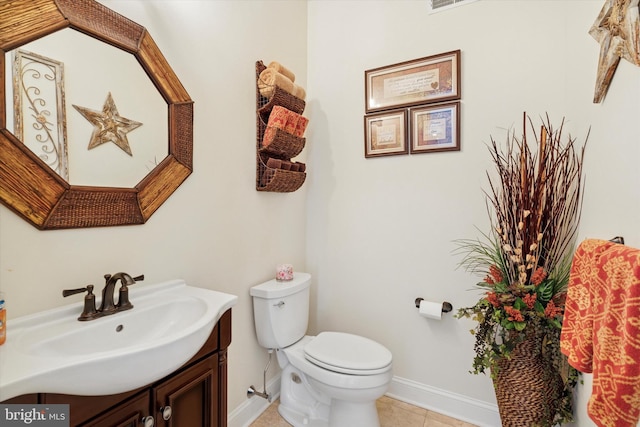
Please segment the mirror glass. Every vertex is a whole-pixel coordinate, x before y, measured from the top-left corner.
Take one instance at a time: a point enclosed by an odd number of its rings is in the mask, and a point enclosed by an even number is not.
[[[5,54],[5,76],[7,129],[11,131],[28,147],[63,178],[73,185],[120,187],[134,187],[168,155],[167,104],[133,55],[72,29],[66,28],[24,45]],[[120,118],[117,135],[105,134],[104,120],[114,114]],[[85,111],[94,121],[95,125],[78,110]],[[98,114],[97,120],[91,111]],[[109,111],[105,116],[104,107]],[[107,102],[110,94],[112,102]]]

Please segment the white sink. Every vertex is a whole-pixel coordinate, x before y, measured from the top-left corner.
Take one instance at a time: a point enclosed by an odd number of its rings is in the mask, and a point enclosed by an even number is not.
[[[181,279],[153,285],[137,285],[129,291],[133,309],[89,321],[77,321],[83,307],[82,302],[7,321],[7,342],[0,347],[0,401],[26,393],[46,392],[83,395],[106,395],[128,391],[144,386],[173,372],[191,358],[203,345],[223,313],[236,304],[237,296],[187,285]]]

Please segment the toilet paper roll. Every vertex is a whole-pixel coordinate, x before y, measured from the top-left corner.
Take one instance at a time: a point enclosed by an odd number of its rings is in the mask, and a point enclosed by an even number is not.
[[[423,317],[436,320],[441,320],[442,316],[442,303],[427,301],[422,299],[419,306],[419,314]]]

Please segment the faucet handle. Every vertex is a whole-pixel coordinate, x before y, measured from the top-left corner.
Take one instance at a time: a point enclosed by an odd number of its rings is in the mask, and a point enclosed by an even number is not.
[[[93,285],[87,285],[87,286],[83,288],[71,289],[63,290],[62,292],[62,296],[65,297],[84,292],[88,292],[91,293],[93,289]]]
[[[121,286],[119,290],[119,297],[117,306],[119,310],[127,310],[133,308],[133,306],[129,299],[128,292],[128,286],[135,284],[138,281],[144,280],[144,275],[140,275],[132,278],[133,282],[131,283],[126,283],[123,281],[121,281]]]
[[[91,320],[100,316],[96,309],[95,300],[95,296],[93,293],[94,286],[90,284],[83,288],[81,288],[66,290],[62,290],[63,297],[65,297],[76,294],[81,293],[86,291],[87,293],[84,299],[84,305],[83,310],[81,314],[77,319],[81,321]]]

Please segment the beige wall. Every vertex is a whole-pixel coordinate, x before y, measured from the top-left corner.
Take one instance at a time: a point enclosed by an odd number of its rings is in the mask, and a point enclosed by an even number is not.
[[[0,286],[7,295],[10,318],[70,302],[61,298],[60,289],[92,283],[100,285],[103,274],[124,270],[133,274],[146,273],[147,283],[180,277],[195,285],[237,294],[241,298],[234,310],[233,341],[230,351],[229,410],[243,404],[247,385],[261,386],[266,353],[256,343],[248,288],[271,277],[276,264],[286,261],[313,274],[312,332],[335,329],[367,335],[386,345],[394,355],[394,372],[397,377],[457,396],[493,403],[493,394],[489,378],[470,375],[473,343],[468,331],[473,324],[447,316],[439,323],[420,318],[413,304],[415,297],[450,301],[456,308],[474,303],[476,293],[469,290],[477,279],[455,268],[454,239],[475,237],[488,223],[482,192],[486,187],[485,171],[492,167],[485,144],[491,136],[503,142],[505,128],[519,128],[524,110],[535,118],[548,112],[555,124],[566,116],[566,129],[581,141],[591,127],[585,167],[587,185],[580,238],[624,235],[630,245],[640,246],[638,172],[637,118],[640,112],[640,69],[622,61],[603,104],[591,103],[599,46],[587,33],[603,1],[484,0],[433,15],[427,14],[426,1],[145,1],[103,0],[105,4],[147,27],[195,102],[195,172],[144,226],[41,232],[0,206]],[[363,153],[364,70],[456,49],[462,50],[461,152],[365,159]],[[300,191],[292,194],[257,193],[254,188],[254,62],[258,59],[280,61],[296,72],[300,83],[307,88],[308,144],[300,159],[309,165],[309,177]],[[591,425],[582,413],[580,425]]]
[[[452,254],[455,239],[478,237],[477,227],[487,232],[488,220],[482,191],[487,188],[485,170],[493,168],[486,145],[491,136],[503,143],[506,128],[520,129],[524,110],[535,119],[548,113],[556,126],[565,117],[565,131],[582,141],[591,127],[585,163],[586,189],[580,238],[625,236],[629,245],[640,246],[640,228],[636,217],[640,207],[637,118],[640,111],[640,67],[622,61],[603,104],[592,104],[599,45],[588,33],[604,1],[501,1],[483,0],[429,16],[426,1],[309,1],[308,48],[309,113],[312,118],[308,204],[307,263],[315,278],[318,330],[340,329],[368,336],[385,344],[393,351],[395,376],[463,396],[490,402],[495,401],[489,377],[469,375],[473,354],[472,323],[447,316],[438,323],[419,317],[413,303],[416,296],[436,301],[448,300],[457,308],[472,304],[479,294],[470,289],[480,279],[455,268],[460,258]],[[461,151],[368,159],[363,154],[364,70],[457,49],[462,51]],[[581,424],[590,425],[582,412]]]
[[[140,1],[104,0],[104,4],[146,27],[195,102],[194,135],[194,172],[169,200],[142,226],[40,232],[4,207],[0,207],[0,287],[6,293],[9,319],[20,315],[81,300],[81,296],[62,299],[61,290],[93,283],[101,289],[104,274],[120,271],[147,275],[142,285],[174,278],[184,278],[191,284],[239,295],[239,301],[233,312],[233,339],[229,360],[229,406],[233,409],[246,399],[246,386],[261,384],[266,352],[258,346],[253,329],[252,307],[248,293],[249,287],[273,277],[277,263],[289,262],[301,269],[305,268],[306,187],[292,194],[263,193],[255,191],[255,60],[279,60],[297,73],[301,85],[306,86],[306,2],[273,1],[265,2],[205,1]]]

